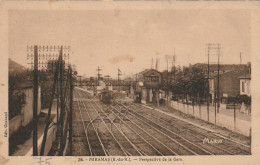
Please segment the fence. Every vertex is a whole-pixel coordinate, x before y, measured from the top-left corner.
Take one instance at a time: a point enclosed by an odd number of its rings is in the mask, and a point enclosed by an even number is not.
[[[251,124],[251,117],[247,115],[242,114],[238,112],[235,112],[235,114],[234,114],[234,110],[230,109],[226,109],[220,108],[220,112],[215,114],[215,110],[213,106],[209,106],[209,122],[228,129],[246,136],[249,136]],[[201,106],[195,105],[193,106],[174,101],[171,101],[170,106],[175,109],[184,113],[206,121],[208,121],[208,119],[207,106],[203,105]],[[239,109],[236,109],[236,111],[239,111]]]

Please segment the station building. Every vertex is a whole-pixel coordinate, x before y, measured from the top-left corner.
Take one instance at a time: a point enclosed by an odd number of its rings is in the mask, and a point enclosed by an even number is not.
[[[154,69],[147,69],[143,71],[139,73],[138,73],[137,77],[136,92],[140,98],[142,103],[146,104],[149,103],[159,103],[159,90],[162,85],[162,73]]]

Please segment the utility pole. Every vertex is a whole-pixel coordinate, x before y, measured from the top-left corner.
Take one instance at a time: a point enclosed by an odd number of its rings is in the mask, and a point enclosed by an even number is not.
[[[169,79],[168,71],[169,73],[168,68],[168,60],[169,56],[167,54],[166,57],[167,67],[167,71],[166,80],[167,78],[166,82],[167,86],[166,87],[166,97],[167,101],[166,99],[166,104],[168,107],[168,103],[169,91],[169,81],[168,83]]]
[[[158,57],[156,60],[155,70],[158,70]]]
[[[212,43],[214,44],[208,44],[208,81],[209,79],[209,56],[212,55],[216,55],[217,57],[217,90],[214,89],[214,98],[216,99],[215,101],[217,105],[217,113],[219,113],[220,101],[220,97],[219,93],[220,89],[220,66],[219,61],[220,63],[220,57],[222,49],[221,44],[217,43]],[[208,113],[209,111],[209,101],[207,103],[208,108],[207,106]],[[208,96],[209,94],[209,84],[208,86]],[[209,120],[209,112],[208,114],[208,122]],[[213,83],[214,85],[214,80],[212,77]],[[217,93],[216,95],[215,97],[215,93]],[[209,98],[207,99],[209,100]]]
[[[81,84],[81,80],[82,76],[76,76],[80,78],[80,82],[79,86],[83,85]]]
[[[217,44],[217,49],[218,63],[218,70],[217,85],[217,113],[219,113],[220,101],[219,91],[220,89],[220,83],[219,79],[220,77],[219,73],[220,69],[220,64],[219,64],[221,49],[220,44]]]
[[[38,46],[35,45],[34,48],[34,69],[33,76],[34,74],[33,85],[33,156],[38,156],[38,147],[37,140],[38,142],[37,133],[37,129],[38,119],[37,115],[38,107]]]
[[[234,131],[236,131],[236,106],[235,99],[233,100],[234,112]]]
[[[70,113],[69,117],[70,115],[69,120],[70,118],[69,123],[69,136],[70,152],[70,156],[72,156],[72,129],[73,131],[72,122],[72,118],[73,102],[73,88],[72,73],[72,69],[73,68],[69,67],[69,72],[70,76],[69,74],[70,84]]]
[[[208,58],[208,62],[207,77],[207,87],[208,85],[207,90],[207,119],[209,123],[209,94],[210,90],[209,87],[210,89],[209,80],[210,82],[209,74],[210,70],[209,72],[210,67],[209,63],[210,59],[210,53],[209,55],[210,49],[210,44],[208,44],[207,51]]]
[[[240,51],[240,66],[241,68],[242,60],[242,56]]]
[[[56,84],[57,82],[56,87],[57,85],[57,91],[56,96],[57,94],[56,98],[57,102],[57,125],[58,131],[57,129],[56,137],[58,137],[59,133],[59,124],[60,126],[59,121],[59,98],[60,100],[59,95],[59,76],[57,73],[57,79]],[[59,69],[59,64],[57,65],[58,67],[56,69],[57,72]]]
[[[152,57],[151,68],[152,70],[153,68],[153,59]]]
[[[174,50],[173,62],[173,66],[174,80],[175,83],[175,70],[176,72],[175,68],[176,58],[175,52],[175,48]]]
[[[120,77],[122,74],[121,75],[121,71],[118,67],[118,89],[120,92]]]
[[[60,151],[59,155],[62,155],[63,147],[63,128],[64,120],[63,122],[64,114],[64,105],[63,90],[63,48],[61,45],[60,55],[61,59],[60,66],[59,70],[60,68],[60,105],[61,103],[60,112]]]
[[[171,60],[172,60],[172,64],[171,64],[170,80],[169,80],[169,83],[168,86],[170,86],[172,84],[172,75],[174,75],[174,81],[175,81],[175,73],[173,73],[175,69],[175,50],[174,50],[174,55],[173,55]],[[173,74],[172,73],[173,73]]]
[[[168,98],[169,92],[168,94],[169,90],[168,92],[169,88],[168,90],[169,84],[168,79],[169,79],[168,75],[169,77],[168,72],[168,54],[167,56],[167,87],[166,91],[167,89],[166,95],[167,93],[167,99],[166,104],[168,107]]]
[[[98,82],[100,79],[102,74],[100,74],[100,70],[101,71],[103,70],[99,68],[99,65],[97,70],[98,74]]]

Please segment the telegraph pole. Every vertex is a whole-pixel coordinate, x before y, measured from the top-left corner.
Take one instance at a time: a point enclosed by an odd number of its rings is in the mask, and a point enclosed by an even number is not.
[[[72,156],[72,131],[73,127],[72,126],[72,117],[73,113],[72,115],[73,105],[72,106],[73,102],[73,88],[72,73],[72,69],[73,68],[69,67],[69,71],[70,87],[70,113],[69,117],[70,115],[69,120],[70,118],[69,123],[69,136],[70,152],[70,156]]]
[[[240,51],[240,66],[241,68],[242,60],[242,55]]]
[[[37,115],[38,107],[38,46],[35,45],[34,48],[34,72],[33,91],[33,156],[37,156],[38,154],[38,148],[37,139],[38,141],[37,134],[37,129],[38,119]]]
[[[217,69],[218,67],[217,72],[217,89],[214,89],[214,100],[216,101],[214,101],[217,106],[215,105],[215,112],[216,110],[218,114],[219,112],[220,102],[220,98],[219,93],[220,83],[219,78],[220,80],[220,73],[219,75],[220,69],[220,63],[219,65],[221,52],[222,51],[221,44],[217,43],[212,43],[214,44],[208,44],[208,81],[209,79],[209,56],[212,55],[216,55],[217,57]],[[208,122],[209,120],[209,102],[208,100],[207,102],[208,118]],[[208,85],[208,96],[209,94],[209,83]],[[213,80],[213,85],[214,83],[214,78]],[[215,95],[215,93],[216,93],[218,94]],[[209,98],[207,99],[209,100]],[[216,118],[216,115],[215,116]]]
[[[220,49],[220,44],[217,44],[217,49],[218,63],[218,73],[217,82],[218,80],[217,85],[217,113],[219,113],[220,102],[219,91],[219,84],[220,86],[219,82],[220,84],[219,78],[220,74],[219,76],[220,66],[219,61],[220,57],[220,53],[221,47]]]
[[[209,87],[210,89],[209,83],[209,79],[210,81],[209,76],[209,71],[210,67],[209,63],[210,59],[210,53],[209,55],[210,49],[210,44],[208,44],[208,49],[207,53],[208,57],[208,62],[207,77],[207,87],[208,85],[207,90],[207,119],[209,122],[209,94],[210,90]]]
[[[175,52],[175,48],[174,50],[173,62],[173,66],[174,80],[175,83],[175,70],[176,72],[175,68],[176,58]]]
[[[100,80],[101,76],[100,71],[101,71],[103,70],[99,68],[99,65],[97,70],[98,74],[98,82]]]
[[[121,75],[121,71],[118,67],[118,89],[120,92],[120,77],[122,74]]]
[[[151,69],[153,69],[153,59],[152,57],[151,65]]]
[[[169,84],[168,80],[169,82],[169,78],[168,75],[169,77],[168,72],[168,55],[166,55],[167,69],[166,82],[166,100],[167,98],[166,103],[167,107],[168,105],[168,95],[169,95],[168,91],[169,89],[168,88]]]
[[[60,151],[59,155],[63,154],[62,153],[63,147],[63,128],[64,120],[63,122],[64,112],[64,105],[63,90],[63,47],[61,47],[60,53],[61,59],[60,66],[59,70],[60,68],[60,105],[61,103],[60,112]]]

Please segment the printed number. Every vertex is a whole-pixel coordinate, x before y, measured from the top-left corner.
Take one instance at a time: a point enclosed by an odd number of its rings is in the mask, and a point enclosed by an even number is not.
[[[78,158],[78,161],[84,161],[83,158]]]

